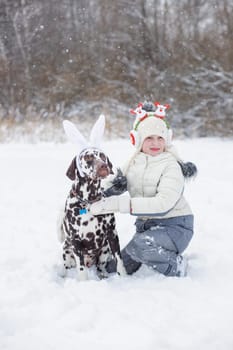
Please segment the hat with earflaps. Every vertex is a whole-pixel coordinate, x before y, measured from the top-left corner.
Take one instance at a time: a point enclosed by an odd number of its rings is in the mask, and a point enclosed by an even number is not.
[[[151,102],[145,102],[143,103],[139,103],[135,110],[130,109],[130,113],[135,116],[135,120],[133,125],[133,129],[131,130],[130,135],[131,143],[135,146],[138,151],[140,151],[143,143],[146,138],[150,136],[155,135],[162,137],[165,141],[166,148],[171,145],[172,131],[166,118],[166,110],[171,107],[167,104],[163,105],[158,102],[153,103]]]
[[[156,135],[164,138],[165,142],[165,150],[173,155],[181,167],[183,174],[185,178],[191,178],[197,175],[197,168],[195,164],[191,162],[185,162],[180,158],[176,149],[172,143],[172,137],[173,133],[171,128],[167,120],[166,116],[166,112],[171,106],[167,104],[163,105],[159,102],[155,102],[155,103],[147,101],[143,103],[139,103],[135,110],[131,109],[129,112],[135,116],[135,120],[133,124],[133,128],[130,132],[130,137],[131,143],[135,146],[136,150],[130,160],[128,161],[123,170],[123,172],[125,175],[131,162],[135,157],[137,153],[141,151],[144,140],[149,136]]]

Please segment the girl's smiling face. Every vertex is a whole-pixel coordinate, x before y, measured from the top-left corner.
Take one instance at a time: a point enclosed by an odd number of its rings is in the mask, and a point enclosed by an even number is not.
[[[156,156],[164,152],[165,148],[165,141],[162,137],[155,135],[154,135],[147,137],[144,141],[142,147],[142,152],[151,156]]]

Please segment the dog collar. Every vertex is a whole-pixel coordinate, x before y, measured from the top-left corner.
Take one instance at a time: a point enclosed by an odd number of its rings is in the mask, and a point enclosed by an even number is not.
[[[73,189],[72,188],[71,192],[76,198],[85,204],[88,204],[88,202],[77,196],[77,192]],[[86,208],[81,208],[83,209],[79,209],[79,215],[87,214],[88,213],[88,209]]]
[[[84,209],[80,209],[79,211],[79,215],[87,214],[88,211],[85,207]]]
[[[73,187],[71,190],[72,195],[76,197],[77,199],[83,203],[83,205],[89,205],[93,203],[89,203],[87,200],[84,200],[77,195],[77,193]],[[86,208],[81,208],[83,209],[79,209],[79,215],[87,214],[89,210]],[[94,203],[95,201],[92,202]]]

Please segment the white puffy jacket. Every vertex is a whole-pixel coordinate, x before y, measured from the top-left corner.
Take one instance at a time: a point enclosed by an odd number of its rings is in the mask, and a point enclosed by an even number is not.
[[[164,218],[168,218],[172,217],[192,214],[190,207],[183,196],[184,186],[184,178],[179,164],[178,163],[176,158],[169,152],[165,152],[153,157],[142,152],[136,154],[123,170],[123,171],[127,178],[128,189],[131,199],[131,214],[139,216],[145,216],[145,220],[151,217]]]

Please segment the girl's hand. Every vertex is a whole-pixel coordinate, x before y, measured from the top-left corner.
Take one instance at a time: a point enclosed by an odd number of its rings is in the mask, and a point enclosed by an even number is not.
[[[97,202],[91,205],[90,210],[91,214],[95,215],[99,215],[117,212],[124,213],[130,213],[130,198],[128,194],[122,194],[124,195],[117,196],[113,196],[106,198],[104,198]]]

